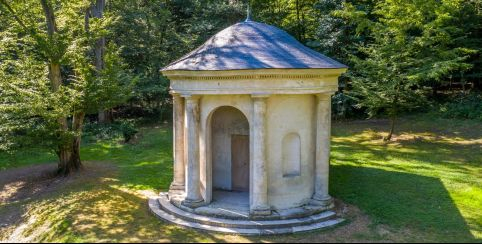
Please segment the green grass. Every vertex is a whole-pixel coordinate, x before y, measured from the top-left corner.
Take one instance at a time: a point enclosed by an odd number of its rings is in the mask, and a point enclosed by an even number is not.
[[[366,240],[405,241],[431,241],[444,242],[457,241],[482,242],[482,124],[469,121],[447,120],[423,117],[411,117],[400,121],[395,142],[383,143],[381,139],[388,128],[384,123],[370,121],[334,123],[332,145],[330,191],[333,196],[357,207],[372,220],[369,230],[343,234],[335,237],[334,241],[362,241]],[[21,234],[38,241],[84,242],[89,241],[134,241],[194,241],[198,242],[241,241],[277,241],[281,242],[322,240],[337,229],[300,235],[250,238],[197,232],[162,223],[150,214],[146,206],[146,194],[167,190],[172,178],[172,135],[169,127],[150,127],[141,129],[141,137],[134,144],[123,144],[113,140],[94,143],[88,142],[83,145],[82,156],[88,169],[103,164],[113,165],[94,177],[84,177],[66,185],[64,189],[39,198],[0,206],[0,215],[6,209],[17,207],[22,210],[22,223],[29,223]],[[1,170],[56,160],[53,154],[38,152],[19,152],[16,157],[0,155],[0,166]],[[379,226],[385,226],[392,234],[385,236],[379,235],[376,230]]]
[[[111,140],[99,141],[93,142],[91,138],[85,138],[81,148],[81,156],[83,161],[98,161],[114,163],[120,169],[119,184],[134,189],[159,189],[164,190],[168,188],[172,177],[172,133],[170,128],[165,127],[149,127],[141,129],[140,137],[138,143],[124,144],[121,138],[115,138]],[[56,161],[56,155],[50,152],[35,150],[23,150],[12,155],[8,154],[0,154],[0,170],[36,164],[52,162]]]
[[[458,121],[437,119],[417,118],[413,117],[403,121],[398,128],[401,132],[395,142],[383,143],[381,139],[386,128],[378,128],[362,123],[343,124],[335,126],[332,148],[332,160],[331,191],[333,195],[359,207],[369,215],[377,223],[386,224],[394,228],[407,228],[423,232],[424,241],[471,241],[482,238],[482,125],[468,121]]]
[[[0,170],[4,170],[18,167],[27,166],[35,164],[41,164],[51,162],[56,160],[54,154],[52,153],[45,152],[45,150],[36,148],[32,148],[28,150],[22,150],[13,154],[1,153],[0,151]]]

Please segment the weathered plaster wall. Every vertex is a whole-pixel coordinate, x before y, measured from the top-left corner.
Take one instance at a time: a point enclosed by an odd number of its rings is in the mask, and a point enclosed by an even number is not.
[[[268,191],[269,201],[272,206],[279,209],[289,208],[302,205],[310,199],[314,191],[315,133],[314,115],[315,111],[315,99],[314,95],[274,95],[269,97],[267,109],[267,149],[268,173]],[[300,170],[299,175],[284,175],[283,164],[283,154],[288,154],[283,149],[283,139],[290,134],[295,134],[299,135],[301,145],[299,149],[301,153],[300,158]]]

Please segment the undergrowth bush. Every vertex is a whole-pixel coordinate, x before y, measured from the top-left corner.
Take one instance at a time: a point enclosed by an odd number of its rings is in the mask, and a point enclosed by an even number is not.
[[[114,139],[115,138],[122,137],[125,143],[130,141],[138,132],[135,121],[131,119],[121,119],[112,123],[106,124],[100,124],[96,122],[87,122],[84,127],[84,137],[87,141],[96,140]]]
[[[467,95],[463,94],[458,95],[449,101],[440,105],[439,110],[443,118],[471,119],[482,121],[482,93],[472,93]]]
[[[357,102],[356,101],[353,97],[347,95],[341,92],[335,94],[332,98],[332,117],[336,120],[351,119],[362,118],[366,117],[366,114],[364,110],[356,107]]]

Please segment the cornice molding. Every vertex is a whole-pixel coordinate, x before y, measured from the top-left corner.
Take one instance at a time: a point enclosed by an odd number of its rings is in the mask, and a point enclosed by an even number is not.
[[[339,76],[347,70],[345,69],[265,69],[261,70],[240,70],[218,71],[163,71],[162,73],[171,80],[190,81],[220,80],[260,80],[283,79],[297,80],[298,79],[321,79]]]
[[[303,74],[295,74],[291,75],[287,74],[268,74],[264,75],[243,75],[221,76],[180,76],[182,75],[176,76],[170,76],[174,79],[179,80],[187,80],[185,81],[192,80],[252,80],[273,79],[321,79],[329,77],[336,77],[337,75],[325,75]]]

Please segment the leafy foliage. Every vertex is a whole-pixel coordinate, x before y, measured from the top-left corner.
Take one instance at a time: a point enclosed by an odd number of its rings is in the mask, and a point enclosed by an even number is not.
[[[0,4],[2,12],[0,21],[9,24],[1,27],[0,37],[5,40],[0,43],[0,88],[1,92],[0,105],[0,130],[2,134],[0,144],[2,149],[12,149],[34,145],[46,146],[60,155],[61,151],[72,146],[72,141],[79,137],[82,132],[81,127],[84,114],[101,109],[107,109],[125,101],[129,94],[129,84],[133,79],[125,68],[114,45],[110,45],[105,51],[105,67],[99,74],[93,65],[91,52],[96,39],[106,34],[114,18],[108,17],[92,21],[87,29],[85,15],[93,2],[87,1],[10,1],[2,0]]]
[[[356,98],[349,96],[344,93],[340,92],[337,92],[332,98],[332,114],[335,120],[336,119],[342,119],[353,118],[357,116],[357,114],[363,114],[357,106],[357,102]]]
[[[138,132],[135,121],[131,119],[121,119],[111,123],[102,123],[92,122],[86,123],[85,128],[84,137],[89,141],[108,140],[120,137],[122,137],[125,143],[129,142]]]
[[[160,71],[162,67],[179,58],[199,45],[221,29],[237,22],[244,16],[244,6],[240,3],[231,3],[227,1],[164,1],[123,0],[119,1],[112,1],[108,7],[111,14],[118,17],[112,27],[112,39],[120,49],[120,54],[126,62],[128,68],[138,75],[138,80],[133,88],[133,95],[129,101],[129,106],[123,108],[124,113],[136,116],[156,116],[167,117],[171,102],[169,92],[169,81],[161,75]]]
[[[343,91],[333,98],[335,117],[339,118],[381,115],[396,117],[399,113],[415,109],[426,102],[429,87],[434,91],[451,83],[471,84],[474,89],[481,89],[481,44],[482,22],[480,0],[444,0],[411,1],[401,0],[261,0],[253,1],[231,0],[216,1],[206,0],[155,0],[151,1],[137,0],[108,1],[103,18],[90,18],[88,32],[85,27],[85,13],[95,0],[59,1],[32,0],[24,1],[0,0],[0,112],[0,148],[4,149],[37,145],[43,145],[53,149],[79,135],[79,131],[59,129],[59,119],[65,118],[71,129],[76,114],[116,108],[117,116],[134,118],[144,116],[164,119],[170,116],[171,102],[169,92],[169,81],[159,73],[161,68],[192,50],[220,30],[246,18],[246,6],[250,3],[253,20],[275,25],[287,31],[304,44],[350,66],[350,73],[339,80]],[[98,72],[92,63],[93,49],[97,40],[103,36],[107,41],[104,58],[105,68]],[[54,10],[57,31],[50,36],[41,2],[51,3]],[[49,77],[49,64],[58,64],[61,68],[62,83],[59,89],[53,89]]]
[[[358,45],[359,55],[351,54],[350,58],[354,65],[350,75],[354,89],[352,92],[361,98],[358,106],[366,107],[369,115],[386,114],[392,119],[392,133],[393,131],[393,122],[400,112],[412,110],[423,103],[425,99],[425,85],[429,82],[440,82],[449,75],[455,72],[464,72],[473,67],[467,60],[476,51],[459,45],[457,41],[464,37],[463,29],[456,24],[457,20],[455,16],[462,6],[462,1],[438,1],[434,0],[409,2],[405,1],[387,0],[378,2],[370,12],[357,9],[349,3],[345,9],[338,11],[338,15],[350,20],[358,26],[358,33],[369,33],[370,42]],[[375,20],[369,16],[376,16]],[[387,139],[391,137],[390,133]]]
[[[474,92],[468,95],[463,94],[459,94],[450,101],[445,103],[440,106],[439,111],[443,117],[448,118],[467,119],[478,120],[482,121],[482,94]]]

